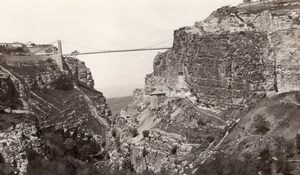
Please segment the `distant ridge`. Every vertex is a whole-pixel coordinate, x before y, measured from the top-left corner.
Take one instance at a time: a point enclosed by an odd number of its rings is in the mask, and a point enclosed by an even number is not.
[[[126,96],[124,97],[109,98],[108,97],[107,102],[110,108],[113,115],[119,114],[121,110],[127,107],[133,99],[133,96]]]

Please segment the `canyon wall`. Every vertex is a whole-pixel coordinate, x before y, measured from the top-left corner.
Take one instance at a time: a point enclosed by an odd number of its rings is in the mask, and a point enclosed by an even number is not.
[[[147,77],[148,86],[157,86],[162,81],[154,81],[160,77],[164,77],[166,86],[176,89],[179,74],[183,74],[190,90],[196,95],[198,99],[206,103],[223,107],[233,105],[243,105],[261,98],[269,94],[299,90],[300,86],[299,74],[300,66],[299,38],[300,36],[299,16],[300,14],[298,2],[282,5],[271,4],[268,6],[263,4],[259,5],[242,7],[224,7],[212,13],[208,18],[201,22],[196,22],[194,26],[190,27],[185,27],[175,31],[173,48],[164,53],[158,54],[154,62],[154,71],[152,75]]]

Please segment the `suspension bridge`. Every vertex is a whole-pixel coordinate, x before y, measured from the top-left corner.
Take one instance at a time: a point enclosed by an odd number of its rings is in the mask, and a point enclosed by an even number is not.
[[[111,50],[107,50],[97,49],[72,43],[70,42],[58,40],[53,42],[50,44],[49,45],[51,45],[55,43],[57,43],[58,47],[58,51],[55,53],[52,54],[58,54],[64,56],[72,56],[83,55],[100,54],[111,53],[130,52],[136,52],[147,51],[164,50],[171,49],[171,47],[154,47],[165,43],[166,43],[174,39],[168,39],[168,40],[154,44],[150,46],[140,48],[130,49],[123,49]],[[62,42],[71,44],[72,45],[83,48],[91,49],[97,51],[84,52],[80,52],[76,50],[74,52],[70,53],[63,53],[62,48]],[[36,53],[48,49],[48,47],[46,47],[36,51]],[[52,46],[48,46],[50,47]],[[41,55],[40,53],[39,55]]]
[[[160,48],[145,48],[135,49],[119,50],[109,50],[99,51],[91,52],[87,52],[79,53],[81,52],[76,53],[75,51],[75,53],[67,54],[61,54],[64,56],[82,55],[98,54],[112,53],[123,52],[132,52],[147,51],[160,50],[164,50],[172,48],[170,47],[164,47]]]
[[[62,41],[60,40],[55,41],[50,44],[47,45],[49,45],[48,47],[44,47],[34,52],[33,55],[51,55],[53,59],[55,59],[60,69],[63,70],[63,57],[68,57],[72,56],[85,55],[99,54],[114,53],[134,52],[148,51],[163,50],[171,49],[171,47],[156,47],[156,46],[169,42],[174,39],[168,39],[168,40],[157,43],[146,47],[133,49],[126,49],[120,50],[122,49],[116,50],[102,50],[89,47],[76,44],[69,42],[65,42],[75,46],[80,47],[94,50],[98,50],[96,51],[84,52],[80,52],[76,50],[71,53],[66,53],[68,54],[63,53],[62,48]],[[56,43],[57,43],[57,51],[55,48],[52,53],[42,54],[41,53],[50,48],[54,49],[52,48],[54,47],[53,44]]]

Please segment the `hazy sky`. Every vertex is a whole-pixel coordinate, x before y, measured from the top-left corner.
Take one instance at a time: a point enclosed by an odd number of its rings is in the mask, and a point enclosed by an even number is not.
[[[243,0],[1,0],[0,9],[0,42],[8,42],[17,41],[24,42],[31,41],[37,43],[50,43],[59,39],[63,41],[63,49],[66,54],[76,50],[80,52],[93,51],[97,50],[85,48],[80,46],[105,50],[116,49],[122,49],[141,48],[167,40],[172,39],[174,30],[184,26],[192,26],[194,22],[202,20],[219,7],[226,5],[236,5]],[[81,60],[85,61],[87,66],[91,69],[98,90],[102,91],[106,97],[113,97],[131,95],[134,88],[143,87],[145,75],[152,72],[153,68],[152,63],[157,51],[146,52],[121,53],[81,56],[77,57]],[[172,41],[160,45],[160,47],[172,45]]]

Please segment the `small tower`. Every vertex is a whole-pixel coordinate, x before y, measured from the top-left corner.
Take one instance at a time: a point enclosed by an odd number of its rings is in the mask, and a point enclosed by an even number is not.
[[[60,70],[63,71],[63,62],[62,49],[62,45],[60,40],[56,41],[58,42],[58,51],[56,55],[56,59],[55,59]]]

